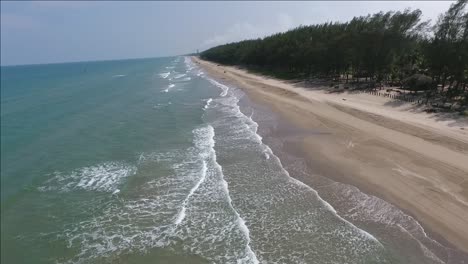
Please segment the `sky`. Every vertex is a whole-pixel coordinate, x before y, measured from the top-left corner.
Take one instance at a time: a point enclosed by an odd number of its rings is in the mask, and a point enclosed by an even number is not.
[[[419,9],[423,12],[423,20],[430,20],[434,23],[437,19],[438,15],[446,11],[453,2],[447,1],[367,1],[354,1],[270,2],[265,1],[253,2],[242,1],[226,2],[197,2],[193,1],[157,2],[145,1],[141,2],[107,1],[97,2],[75,1],[66,2],[54,1],[49,2],[1,1],[1,65],[10,65],[102,60],[172,56],[200,51],[220,44],[265,36],[303,25],[335,21],[347,21],[355,17],[385,11],[401,11],[406,8]]]

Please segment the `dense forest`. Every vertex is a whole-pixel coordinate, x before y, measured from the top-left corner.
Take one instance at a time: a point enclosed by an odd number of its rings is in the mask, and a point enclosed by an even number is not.
[[[412,95],[424,98],[420,103],[442,105],[446,108],[466,111],[468,104],[468,23],[467,0],[459,0],[440,16],[434,25],[421,19],[422,14],[420,10],[406,10],[402,12],[383,12],[362,17],[356,17],[345,23],[327,23],[300,27],[260,39],[248,40],[217,46],[200,53],[201,58],[223,64],[240,66],[270,74],[282,78],[301,78],[309,80],[314,79],[328,80],[331,86],[346,82],[346,88],[361,89],[375,89],[385,87],[398,87],[411,91]]]

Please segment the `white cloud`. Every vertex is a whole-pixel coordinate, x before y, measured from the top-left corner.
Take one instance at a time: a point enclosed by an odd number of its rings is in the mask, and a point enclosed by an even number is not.
[[[294,27],[294,23],[292,17],[286,14],[279,14],[274,22],[270,24],[266,25],[254,25],[250,23],[246,22],[236,23],[227,29],[224,33],[218,34],[204,41],[202,44],[203,47],[208,47],[227,43],[239,41],[247,39],[253,39],[270,35],[279,32],[286,31]]]

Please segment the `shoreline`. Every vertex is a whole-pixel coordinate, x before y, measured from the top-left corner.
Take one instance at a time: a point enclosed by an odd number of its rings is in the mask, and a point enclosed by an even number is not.
[[[244,90],[252,102],[266,105],[282,118],[290,123],[275,133],[278,138],[295,138],[288,141],[287,151],[303,158],[314,173],[337,182],[355,186],[364,193],[375,196],[389,202],[415,218],[423,225],[430,235],[446,246],[455,247],[468,253],[468,180],[468,164],[462,162],[468,159],[468,137],[465,130],[459,128],[465,124],[452,122],[450,129],[445,129],[445,123],[428,120],[413,122],[419,118],[416,113],[409,113],[401,118],[389,118],[394,112],[376,104],[367,109],[356,103],[360,95],[330,95],[269,78],[251,74],[233,67],[222,66],[193,57],[194,61],[215,78],[232,83]],[[302,176],[299,180],[317,189],[317,180],[312,176]],[[465,253],[453,253],[462,258]],[[345,96],[348,100],[339,102]],[[382,111],[372,113],[376,108]]]

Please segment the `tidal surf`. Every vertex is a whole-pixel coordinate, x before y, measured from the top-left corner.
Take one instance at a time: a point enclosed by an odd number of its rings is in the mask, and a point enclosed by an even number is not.
[[[7,263],[424,263],[405,257],[389,247],[380,230],[385,228],[385,224],[373,229],[349,220],[359,219],[360,212],[344,217],[311,187],[291,176],[290,171],[260,135],[256,117],[262,117],[253,107],[239,107],[245,95],[239,88],[213,79],[187,57],[6,67],[2,67],[1,130],[2,262]],[[354,189],[346,187],[332,192],[341,193],[348,203],[374,200]],[[440,263],[438,258],[428,250],[427,263]]]

